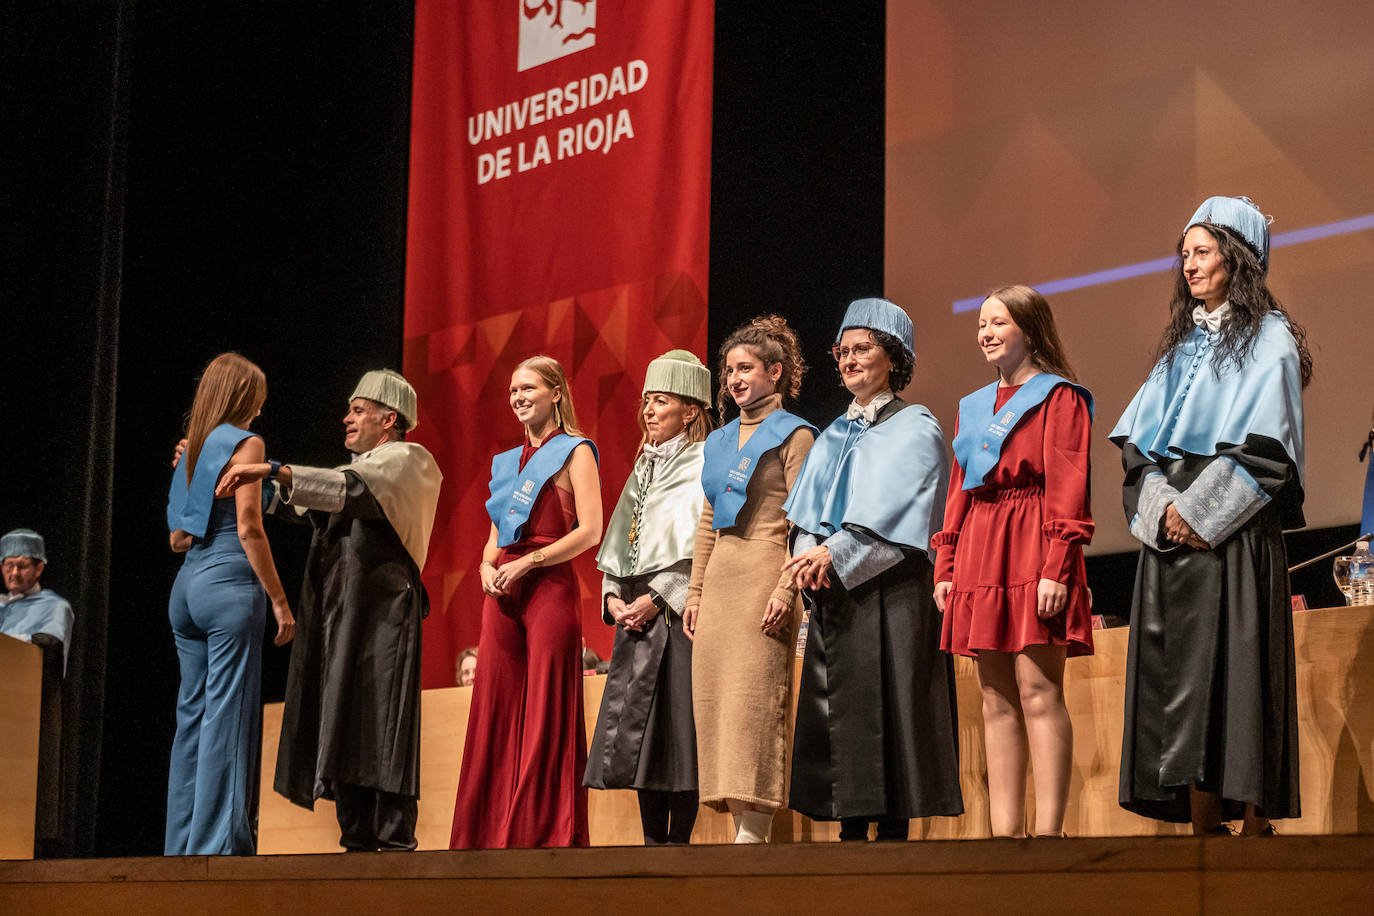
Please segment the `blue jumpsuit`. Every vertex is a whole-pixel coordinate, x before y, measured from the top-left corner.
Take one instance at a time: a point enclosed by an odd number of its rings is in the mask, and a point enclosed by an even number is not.
[[[164,853],[168,855],[255,854],[256,846],[261,729],[260,678],[263,633],[268,602],[238,538],[235,498],[212,499],[215,479],[240,441],[251,434],[226,424],[217,427],[205,441],[189,491],[183,469],[174,475],[168,510],[168,528],[180,527],[196,536],[174,583],[169,603],[169,615],[179,659],[181,680],[176,711],[177,728],[171,751]]]

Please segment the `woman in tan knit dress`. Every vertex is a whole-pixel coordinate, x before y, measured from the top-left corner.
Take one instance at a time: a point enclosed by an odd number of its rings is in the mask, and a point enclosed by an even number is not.
[[[797,336],[780,316],[757,318],[732,334],[721,347],[721,411],[729,399],[740,409],[740,417],[708,436],[702,478],[706,499],[699,524],[684,622],[695,641],[693,656],[693,703],[696,722],[701,803],[735,815],[738,843],[767,842],[773,813],[786,803],[790,714],[793,708],[793,657],[801,604],[790,575],[779,571],[788,557],[786,520],[782,505],[814,441],[816,429],[781,408],[784,396],[796,398],[805,369]]]

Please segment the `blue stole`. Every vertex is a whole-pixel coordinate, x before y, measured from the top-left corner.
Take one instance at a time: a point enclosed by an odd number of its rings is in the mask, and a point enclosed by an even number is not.
[[[955,457],[964,472],[963,490],[972,490],[982,485],[986,477],[998,464],[1001,450],[1006,438],[1028,411],[1042,403],[1054,388],[1062,384],[1072,385],[1086,398],[1091,417],[1093,406],[1091,394],[1084,388],[1056,375],[1041,372],[1025,382],[1000,411],[995,408],[998,383],[993,383],[961,399],[959,407],[959,431],[952,444]]]
[[[226,423],[218,426],[210,432],[202,446],[188,488],[184,464],[173,469],[166,510],[166,521],[169,532],[181,529],[198,538],[205,535],[214,498],[214,491],[218,478],[240,443],[245,439],[256,434]]]
[[[816,441],[784,505],[788,519],[800,529],[827,539],[846,525],[861,527],[890,543],[927,552],[931,536],[942,526],[948,478],[948,461],[939,422],[921,405],[906,405],[870,426],[861,418],[851,420],[842,415],[827,428]]]
[[[763,454],[779,446],[798,428],[805,427],[815,432],[815,428],[801,418],[778,408],[762,421],[743,448],[738,447],[740,422],[738,418],[707,436],[704,449],[705,455],[701,479],[704,492],[713,509],[712,529],[719,530],[734,527],[739,511],[746,501],[748,484]]]
[[[518,541],[536,499],[546,483],[564,467],[576,447],[584,443],[589,444],[595,459],[598,453],[592,440],[562,433],[549,436],[535,451],[522,470],[519,465],[523,447],[517,447],[494,456],[491,463],[490,496],[485,505],[489,516],[498,531],[498,546],[505,547]]]
[[[1301,482],[1304,474],[1303,419],[1299,359],[1296,344],[1283,317],[1275,311],[1264,317],[1242,370],[1230,364],[1214,372],[1213,338],[1202,326],[1178,344],[1172,365],[1157,364],[1108,437],[1120,447],[1129,442],[1147,457],[1157,461],[1174,460],[1187,454],[1208,457],[1227,447],[1243,444],[1250,434],[1277,440],[1293,463]]]

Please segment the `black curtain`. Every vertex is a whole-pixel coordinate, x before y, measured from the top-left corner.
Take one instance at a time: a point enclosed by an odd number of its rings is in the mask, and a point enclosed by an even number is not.
[[[798,331],[809,370],[796,411],[824,429],[849,403],[829,351],[846,306],[855,298],[882,295],[884,273],[885,77],[885,2],[867,2],[761,9],[755,5],[718,3],[716,7],[712,147],[708,354],[701,354],[715,373],[719,346],[730,332],[750,318],[774,311]]]
[[[91,854],[95,847],[95,807],[101,762],[106,626],[109,607],[114,448],[121,302],[128,19],[126,4],[112,2],[4,4],[0,29],[0,106],[3,140],[3,274],[0,278],[5,343],[0,361],[0,377],[14,427],[0,458],[5,494],[0,503],[0,532],[24,525],[44,534],[49,561],[42,583],[68,598],[77,614],[63,696],[61,799],[58,835],[39,842],[39,855]]]
[[[136,855],[160,853],[178,669],[165,606],[179,560],[167,549],[162,519],[172,446],[180,434],[199,370],[217,353],[235,349],[262,365],[269,379],[269,401],[257,426],[274,457],[328,466],[346,459],[339,421],[356,378],[369,367],[400,367],[412,16],[410,4],[190,4],[173,0],[5,2],[1,11],[4,253],[0,290],[5,328],[0,374],[17,426],[0,456],[7,491],[0,503],[0,531],[27,525],[46,535],[50,562],[43,583],[69,598],[78,616],[65,698],[66,835],[41,855]],[[282,579],[294,600],[304,559],[303,531],[269,529]],[[264,661],[264,698],[281,699],[288,653],[268,646]]]

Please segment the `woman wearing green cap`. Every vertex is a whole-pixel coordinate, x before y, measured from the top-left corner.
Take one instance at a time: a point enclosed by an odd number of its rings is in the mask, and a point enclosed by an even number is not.
[[[593,789],[636,789],[646,845],[689,842],[698,809],[698,781],[691,681],[692,643],[684,628],[683,619],[698,522],[704,497],[700,482],[705,441],[713,426],[709,413],[710,372],[695,355],[676,349],[649,363],[638,418],[643,437],[634,467],[611,517],[597,559],[603,574],[603,620],[616,628],[613,655],[596,728],[592,738],[584,784]]]

